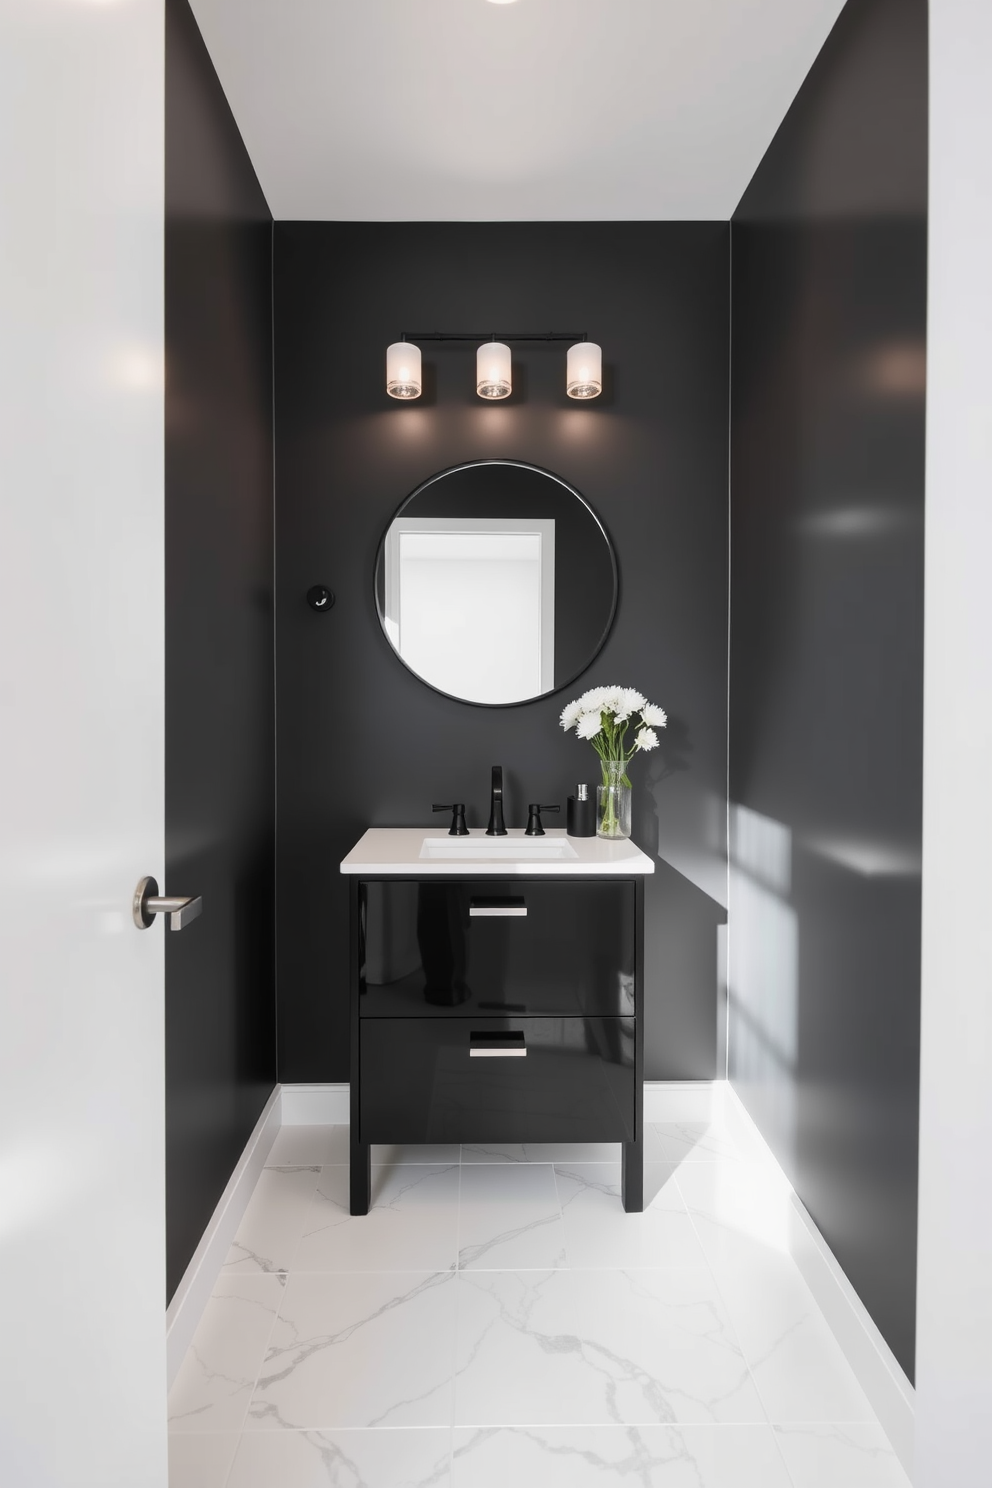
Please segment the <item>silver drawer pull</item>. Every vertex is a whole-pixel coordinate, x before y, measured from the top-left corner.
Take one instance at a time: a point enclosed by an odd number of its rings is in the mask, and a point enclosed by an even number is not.
[[[470,1037],[469,1057],[526,1057],[527,1053],[523,1032],[471,1032]]]
[[[492,896],[494,897],[471,899],[469,913],[470,917],[526,917],[528,913],[526,903],[522,897],[512,897]]]

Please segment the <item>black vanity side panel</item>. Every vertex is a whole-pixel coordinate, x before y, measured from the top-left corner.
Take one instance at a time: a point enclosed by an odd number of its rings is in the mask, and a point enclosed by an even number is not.
[[[166,885],[169,891],[203,895],[203,916],[179,934],[166,934],[166,1126],[168,1295],[173,1294],[275,1081],[275,1030],[273,946],[274,766],[271,352],[271,218],[186,0],[168,0],[166,8],[166,841]]]
[[[661,749],[633,765],[635,840],[658,861],[645,892],[647,1078],[712,1078],[717,1070],[717,937],[725,912],[725,863],[728,499],[729,227],[724,223],[278,223],[275,227],[275,301],[279,718],[278,775],[279,1076],[286,1082],[348,1079],[348,891],[337,865],[367,826],[429,824],[432,801],[466,801],[470,826],[487,823],[490,764],[504,765],[508,824],[524,826],[528,801],[564,802],[578,780],[596,780],[594,751],[558,729],[563,704],[596,682],[630,683],[667,708],[671,721]],[[372,579],[378,540],[398,505],[426,477],[455,463],[487,457],[529,461],[560,474],[584,495],[607,526],[619,554],[620,596],[616,624],[598,661],[566,692],[520,707],[487,710],[446,699],[421,684],[393,655],[377,620]],[[433,345],[424,350],[424,398],[405,406],[385,395],[385,348],[406,328],[490,328],[586,329],[604,348],[603,397],[584,407],[565,396],[565,347],[545,344],[514,347],[514,394],[504,403],[486,407],[474,394],[474,345]],[[306,589],[320,581],[337,593],[334,610],[317,615],[305,604]],[[678,884],[675,914],[668,879]]]
[[[732,850],[730,1072],[736,1088],[901,1364],[911,1376],[914,1364],[919,1076],[927,148],[927,8],[925,0],[850,0],[733,218],[733,370],[731,752]]]

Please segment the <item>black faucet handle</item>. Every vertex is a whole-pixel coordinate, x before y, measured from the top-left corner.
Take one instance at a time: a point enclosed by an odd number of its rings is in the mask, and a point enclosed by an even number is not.
[[[531,836],[546,835],[541,819],[541,812],[560,812],[560,805],[542,805],[536,803],[528,805],[528,822],[524,835]]]
[[[453,814],[452,822],[448,835],[457,836],[470,835],[465,820],[465,803],[441,804],[436,804],[431,807],[434,812],[450,810]]]

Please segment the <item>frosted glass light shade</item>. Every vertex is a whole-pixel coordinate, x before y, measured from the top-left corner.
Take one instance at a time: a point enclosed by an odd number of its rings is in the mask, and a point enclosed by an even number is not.
[[[415,345],[404,342],[390,344],[387,349],[387,392],[391,397],[407,400],[419,397],[422,391],[421,350]]]
[[[577,399],[588,399],[598,396],[602,390],[602,353],[600,345],[585,340],[570,347],[567,354],[567,393],[569,397]]]
[[[508,396],[512,388],[510,347],[500,342],[487,342],[480,346],[477,353],[477,392],[480,397],[488,399],[500,399]]]

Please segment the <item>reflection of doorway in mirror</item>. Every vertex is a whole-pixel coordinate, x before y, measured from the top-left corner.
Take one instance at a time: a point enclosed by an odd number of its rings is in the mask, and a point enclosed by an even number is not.
[[[390,641],[408,666],[434,687],[475,703],[513,703],[554,689],[554,520],[524,519],[398,518],[393,521],[385,540],[385,628]]]

